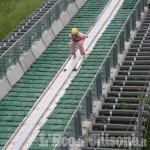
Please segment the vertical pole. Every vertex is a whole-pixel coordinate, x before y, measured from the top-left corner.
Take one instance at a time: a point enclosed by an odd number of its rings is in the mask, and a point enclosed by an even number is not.
[[[120,35],[120,52],[121,54],[124,50],[124,31],[122,31]]]
[[[82,136],[82,128],[81,119],[81,115],[80,111],[77,111],[77,115],[78,123],[79,135],[80,136]]]
[[[132,30],[135,30],[136,26],[136,14],[135,9],[132,14]]]
[[[139,2],[138,5],[137,9],[138,13],[138,21],[140,21],[141,17],[141,2]]]
[[[90,113],[93,113],[92,106],[92,90],[90,88],[89,93],[89,97],[90,109]]]
[[[89,101],[89,96],[87,94],[86,99],[86,109],[87,115],[87,119],[90,119],[90,108],[89,104],[90,106]]]
[[[141,11],[144,12],[144,2],[145,4],[144,0],[142,0],[141,3]]]
[[[130,23],[129,19],[126,23],[126,41],[129,41],[130,35]]]
[[[139,107],[138,120],[138,141],[139,145],[138,146],[138,150],[142,149],[141,148],[140,143],[141,145],[141,132],[142,118],[142,110],[143,102],[143,98],[140,98],[139,101]]]
[[[118,63],[117,54],[117,44],[115,42],[113,49],[113,67],[116,67],[117,61]]]
[[[144,5],[145,3],[145,7],[147,7],[148,3],[147,4],[147,0],[145,0]]]
[[[97,100],[99,100],[101,95],[102,95],[102,83],[101,74],[100,71],[97,75],[96,79],[96,83],[97,95]]]
[[[77,141],[78,137],[78,122],[76,114],[74,117],[74,121],[75,133],[75,138]]]
[[[106,81],[107,83],[110,77],[110,59],[109,56],[105,62],[105,71],[106,77]]]
[[[99,76],[97,74],[96,80],[96,84],[97,96],[97,100],[101,99],[100,98],[100,91],[99,93],[100,89]]]

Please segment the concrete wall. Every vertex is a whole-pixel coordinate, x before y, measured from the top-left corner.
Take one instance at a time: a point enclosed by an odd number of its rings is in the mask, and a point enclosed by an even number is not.
[[[0,100],[4,98],[6,94],[7,96],[8,93],[11,89],[12,88],[9,82],[5,76],[0,80]]]
[[[20,64],[21,63],[17,63],[16,65],[11,66],[9,70],[7,71],[6,76],[12,88],[16,83],[18,83],[16,82],[20,80],[20,79],[24,74],[24,72]]]

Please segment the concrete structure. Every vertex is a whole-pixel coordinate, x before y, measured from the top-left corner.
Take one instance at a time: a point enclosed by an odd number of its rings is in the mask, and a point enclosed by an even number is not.
[[[85,0],[75,0],[75,2],[79,10],[85,3]]]
[[[64,27],[70,22],[71,18],[70,13],[69,15],[68,9],[67,11],[62,13],[60,17],[61,22]]]
[[[53,23],[51,27],[53,32],[54,32],[55,36],[57,36],[63,28],[64,28],[62,23],[61,22],[59,18],[58,20]]]
[[[25,53],[20,57],[20,64],[24,72],[26,72],[30,67],[36,60],[32,52],[30,51],[29,51]]]
[[[23,76],[24,72],[22,68],[18,62],[16,65],[11,66],[11,67],[6,74],[6,76],[9,82],[12,87],[18,82],[16,81],[19,81],[22,76]],[[7,88],[5,86],[2,88]]]
[[[44,32],[42,36],[42,39],[46,47],[46,49],[55,38],[56,37],[53,32],[51,28],[49,30]]]
[[[0,80],[0,101],[4,98],[7,93],[8,95],[8,93],[11,89],[13,87],[11,87],[9,82],[5,76]]]
[[[41,55],[46,49],[46,47],[41,39],[40,40],[35,42],[32,47],[31,50],[36,59],[38,59]]]
[[[69,5],[68,9],[67,9],[72,19],[78,11],[78,9],[75,3],[73,3]]]

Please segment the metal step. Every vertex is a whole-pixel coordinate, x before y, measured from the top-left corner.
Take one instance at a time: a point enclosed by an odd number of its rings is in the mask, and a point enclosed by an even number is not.
[[[118,75],[149,75],[150,74],[149,70],[145,71],[145,70],[140,71],[142,70],[139,71],[135,70],[128,71],[122,70],[118,72]]]
[[[115,123],[120,124],[134,124],[138,121],[138,117],[132,116],[133,117],[129,117],[121,116],[122,117],[118,116],[100,116],[96,117],[95,123],[96,122],[97,123],[104,123],[104,122],[106,123],[117,124]],[[144,118],[142,118],[142,122],[146,122],[147,120]]]
[[[126,92],[122,92],[114,91],[110,91],[108,94],[108,96],[117,97],[139,97],[141,93],[142,92],[128,92],[130,91]],[[144,92],[142,91],[143,96],[145,96],[146,92]]]
[[[149,81],[114,81],[113,83],[114,87],[115,85],[120,86],[148,86],[150,83]]]
[[[145,70],[143,71],[147,70],[150,70],[150,65],[143,65],[145,66],[141,65],[132,66],[128,65],[125,65],[121,67],[120,70],[128,70],[126,71],[133,70]]]
[[[98,123],[94,123],[93,126],[93,131],[112,131],[110,130],[117,131],[123,131],[127,130],[125,131],[129,130],[127,131],[132,131],[137,129],[137,126],[136,125],[132,125],[128,124],[130,125],[124,124],[106,124]],[[146,129],[144,128],[146,127],[142,126],[142,130]]]
[[[127,60],[135,60],[133,61],[138,60],[150,60],[150,56],[128,56],[125,58],[125,62]]]
[[[127,92],[125,91],[129,92],[133,91],[140,92],[138,91],[145,92],[146,92],[148,88],[144,86],[112,86],[110,90],[110,91],[114,91]],[[118,76],[117,80],[119,78]],[[121,77],[121,79],[122,79],[122,78]]]
[[[131,48],[130,47],[129,52],[149,52],[149,48],[147,47],[142,47],[140,48]]]
[[[99,135],[104,136],[107,134],[108,136],[112,136],[117,137],[119,136],[124,137],[132,136],[130,137],[135,136],[137,136],[137,132],[131,131],[91,131],[90,137],[91,136],[95,136]]]
[[[128,104],[132,103],[133,104],[134,103],[135,104],[139,103],[139,100],[137,98],[133,98],[132,96],[132,98],[126,97],[118,97],[120,98],[116,97],[118,98],[112,97],[107,97],[105,100],[105,104],[108,103],[117,103],[115,104],[120,103],[130,103]]]
[[[132,80],[141,80],[145,81],[150,80],[150,77],[146,75],[120,75],[116,77],[116,80],[127,80],[125,81],[129,80],[127,81]],[[133,87],[141,89],[139,88],[143,88],[146,89],[146,87],[144,86],[140,86],[142,87],[138,86],[139,87],[135,86],[137,87],[134,86]],[[131,85],[130,87],[132,88]]]
[[[150,56],[150,52],[137,52],[139,53],[135,52],[128,52],[127,56]]]
[[[150,65],[150,60],[144,60],[146,61],[142,60],[138,60],[137,62],[137,60],[133,62],[134,61],[127,61],[129,60],[125,61],[124,60],[123,65],[128,65],[132,66],[132,65],[136,66],[137,65]]]
[[[150,42],[150,40],[146,40],[143,39],[139,40],[135,40],[134,39],[133,44],[139,44],[140,46],[141,43],[145,44],[149,44]],[[144,40],[144,41],[143,42],[143,40]]]
[[[127,116],[125,117],[130,116],[128,117],[133,116],[138,116],[139,110],[126,110],[128,106],[127,104],[124,109],[122,106],[122,109],[118,110],[120,109],[116,110],[112,109],[114,110],[104,109],[103,109],[99,112],[99,116],[121,116],[119,117],[125,116],[123,117]],[[148,115],[150,114],[146,111],[143,111],[142,114],[144,115]]]
[[[146,37],[140,36],[135,37],[135,40],[141,40],[145,39],[146,40],[150,40],[150,36],[147,35]]]

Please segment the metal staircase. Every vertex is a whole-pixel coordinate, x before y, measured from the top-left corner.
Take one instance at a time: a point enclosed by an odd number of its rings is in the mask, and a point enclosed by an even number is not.
[[[125,137],[139,137],[139,129],[141,131],[141,136],[144,136],[147,121],[149,117],[149,102],[148,102],[150,83],[150,52],[150,13],[148,13],[139,31],[138,32],[136,37],[130,48],[123,64],[119,71],[115,81],[112,86],[109,93],[102,106],[102,110],[99,111],[99,116],[96,117],[95,122],[92,127],[92,130],[89,135],[89,143],[81,150],[103,150],[108,149],[106,150],[123,149],[133,149],[132,145],[124,146],[125,145],[116,146],[118,145],[113,146],[110,144],[106,144],[107,140],[106,139],[104,144],[100,143],[100,138],[98,137],[103,137],[107,135],[109,137],[116,137],[114,138],[120,137],[124,138]],[[142,101],[142,109],[141,128],[138,127],[139,122],[139,117],[140,101]],[[93,144],[88,144],[91,142],[93,141]]]

